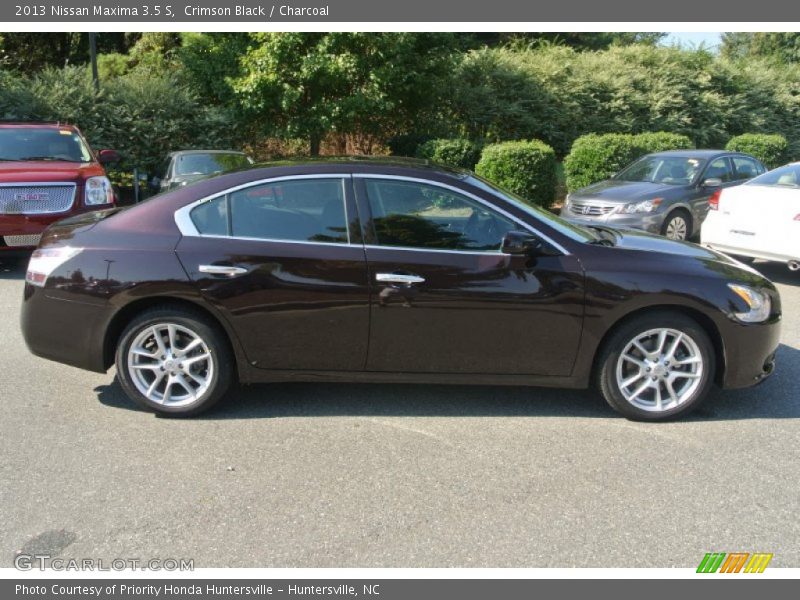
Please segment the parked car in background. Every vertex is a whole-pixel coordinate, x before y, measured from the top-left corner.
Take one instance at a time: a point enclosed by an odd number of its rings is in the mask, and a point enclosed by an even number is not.
[[[734,255],[786,263],[792,271],[800,270],[800,161],[769,171],[734,189],[721,190],[713,195],[710,201],[710,211],[702,230],[701,241],[703,245]]]
[[[163,163],[158,173],[151,179],[150,184],[151,191],[155,193],[167,191],[190,183],[207,176],[221,173],[245,167],[253,164],[253,160],[243,152],[224,150],[184,150],[170,153]]]
[[[0,122],[0,257],[15,251],[31,249],[37,245],[44,229],[53,222],[65,217],[115,205],[115,196],[102,164],[119,160],[117,153],[111,150],[101,150],[95,154],[76,126],[60,123],[28,122],[5,122]]]
[[[611,178],[578,190],[568,195],[560,215],[573,222],[587,225],[602,224],[614,227],[639,229],[678,240],[690,239],[699,232],[708,210],[708,200],[716,190],[738,185],[766,171],[765,167],[755,158],[745,154],[715,150],[681,150],[649,154],[639,159]]]
[[[123,390],[141,407],[166,414],[184,416],[200,413],[222,398],[232,381],[354,381],[539,385],[580,388],[594,383],[612,407],[632,419],[657,420],[680,416],[697,406],[714,382],[726,388],[750,387],[773,372],[781,318],[780,297],[774,285],[754,270],[712,250],[631,230],[575,226],[542,209],[535,208],[472,174],[415,161],[339,159],[261,166],[213,177],[123,210],[70,219],[50,228],[28,266],[21,321],[25,341],[34,354],[101,373],[115,364]]]

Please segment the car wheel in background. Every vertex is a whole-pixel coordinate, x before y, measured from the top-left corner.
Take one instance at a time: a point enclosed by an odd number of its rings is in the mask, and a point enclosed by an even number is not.
[[[609,404],[628,419],[650,421],[665,420],[684,415],[697,407],[706,395],[713,382],[715,369],[715,357],[712,344],[705,331],[693,320],[680,313],[661,311],[637,317],[619,327],[605,344],[599,356],[597,376],[599,389]]]
[[[192,416],[209,409],[224,396],[232,381],[234,371],[232,354],[224,334],[203,315],[181,308],[164,307],[147,310],[135,318],[122,333],[116,352],[116,367],[121,385],[128,396],[145,409],[169,416]]]
[[[691,234],[691,218],[687,211],[679,209],[668,214],[662,227],[662,235],[670,239],[679,240],[685,240],[689,238]]]

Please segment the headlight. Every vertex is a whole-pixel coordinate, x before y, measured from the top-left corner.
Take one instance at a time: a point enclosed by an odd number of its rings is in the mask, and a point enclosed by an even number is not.
[[[109,204],[113,203],[114,197],[112,186],[108,178],[104,176],[95,176],[87,179],[85,186],[85,205],[89,206]]]
[[[746,323],[755,323],[765,321],[769,316],[771,308],[771,302],[770,298],[766,293],[744,285],[728,283],[728,287],[741,298],[745,301],[749,309],[748,311],[734,313],[737,319]]]
[[[663,200],[662,198],[656,198],[652,199],[646,200],[640,202],[627,204],[622,208],[622,212],[627,213],[631,213],[654,212],[659,207]]]

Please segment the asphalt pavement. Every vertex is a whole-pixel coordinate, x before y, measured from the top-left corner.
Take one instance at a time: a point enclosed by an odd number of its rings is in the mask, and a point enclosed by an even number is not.
[[[691,418],[667,424],[636,424],[619,417],[593,392],[523,388],[407,385],[275,384],[246,387],[210,414],[190,420],[163,419],[137,409],[124,395],[112,372],[101,376],[33,357],[26,350],[18,327],[25,263],[0,261],[0,566],[11,567],[17,553],[38,552],[66,558],[193,559],[196,567],[693,567],[710,551],[775,553],[771,566],[800,567],[800,276],[779,265],[756,264],[780,286],[785,314],[777,371],[762,387],[713,394]]]

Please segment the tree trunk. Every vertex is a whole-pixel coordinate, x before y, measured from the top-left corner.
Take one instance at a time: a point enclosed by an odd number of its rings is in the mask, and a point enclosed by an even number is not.
[[[310,156],[319,156],[320,150],[321,140],[321,136],[315,132],[310,135]]]

